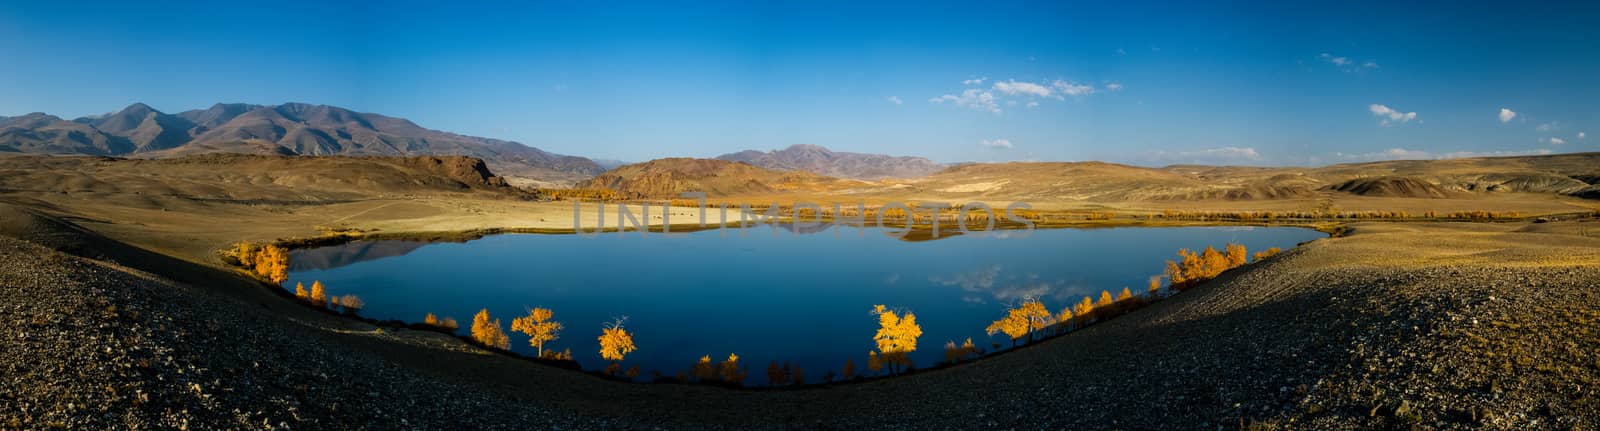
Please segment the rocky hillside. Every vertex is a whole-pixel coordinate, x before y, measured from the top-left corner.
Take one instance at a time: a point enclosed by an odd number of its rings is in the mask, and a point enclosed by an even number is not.
[[[744,163],[721,160],[682,158],[669,158],[622,166],[577,184],[576,188],[608,189],[622,192],[630,196],[661,198],[676,198],[681,192],[701,191],[713,196],[764,194],[776,192],[827,191],[865,184],[859,181],[837,179],[800,171],[778,171],[761,168]]]
[[[768,169],[805,171],[825,176],[859,179],[912,178],[920,177],[939,171],[944,166],[922,157],[895,156],[846,152],[835,152],[821,146],[809,145],[795,145],[784,149],[764,152],[751,150],[721,155],[716,159],[741,162]]]
[[[0,152],[40,154],[76,154],[109,156],[164,157],[209,153],[340,156],[391,156],[456,155],[480,158],[497,171],[508,175],[544,180],[573,181],[600,173],[600,167],[586,158],[553,154],[514,142],[454,134],[423,128],[407,120],[330,106],[293,103],[278,105],[218,104],[206,109],[167,114],[139,102],[114,113],[68,121],[42,112],[0,120]]]

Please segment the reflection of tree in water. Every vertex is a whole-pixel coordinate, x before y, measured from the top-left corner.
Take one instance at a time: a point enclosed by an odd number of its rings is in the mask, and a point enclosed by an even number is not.
[[[357,241],[339,245],[292,251],[290,255],[290,270],[295,271],[332,269],[374,259],[405,255],[429,243],[420,241],[408,241],[388,240],[386,241]]]
[[[1054,303],[1065,303],[1068,298],[1093,290],[1081,283],[1070,283],[1064,280],[1041,280],[1039,274],[1034,273],[1020,274],[1006,274],[1001,264],[994,264],[945,277],[935,276],[929,278],[930,282],[945,286],[955,286],[970,294],[960,298],[965,302],[981,304],[991,301],[1003,304],[1018,303],[1027,298],[1034,298]]]

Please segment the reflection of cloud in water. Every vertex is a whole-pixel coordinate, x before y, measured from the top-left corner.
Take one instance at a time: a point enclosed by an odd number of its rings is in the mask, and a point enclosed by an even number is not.
[[[929,281],[939,285],[960,287],[963,291],[982,295],[963,295],[961,301],[980,305],[990,300],[1000,303],[1014,303],[1029,297],[1058,303],[1074,295],[1070,292],[1087,290],[1085,286],[1070,284],[1062,280],[1051,282],[1037,280],[1041,277],[1035,273],[1002,275],[1003,269],[1001,265],[996,264],[946,277],[932,276]]]

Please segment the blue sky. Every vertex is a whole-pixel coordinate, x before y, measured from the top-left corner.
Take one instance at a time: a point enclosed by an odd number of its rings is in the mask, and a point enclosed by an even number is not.
[[[69,118],[111,111],[138,101],[171,113],[223,102],[328,104],[411,119],[425,127],[517,141],[559,153],[633,161],[669,156],[710,157],[733,151],[815,143],[837,150],[926,156],[939,161],[1106,160],[1143,164],[1197,163],[1314,165],[1378,159],[1598,150],[1591,133],[1600,127],[1600,2],[1469,3],[1259,2],[1196,4],[1192,2],[914,2],[859,5],[854,2],[642,3],[539,2],[527,5],[460,2],[1,2],[0,7],[0,116],[42,111]],[[1502,108],[1516,114],[1501,122]]]

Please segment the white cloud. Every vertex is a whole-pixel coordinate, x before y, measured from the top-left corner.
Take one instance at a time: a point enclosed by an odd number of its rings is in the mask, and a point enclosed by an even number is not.
[[[896,96],[891,95],[886,98],[886,100],[890,103],[897,105],[902,105],[903,101],[899,98]]]
[[[1500,122],[1505,123],[1510,121],[1515,118],[1519,114],[1509,109],[1505,108],[1501,108],[1498,117]]]
[[[1106,90],[1115,92],[1116,91],[1121,91],[1124,87],[1122,84],[1114,82],[1105,85]]]
[[[1414,150],[1402,148],[1392,148],[1381,152],[1348,154],[1344,153],[1335,153],[1336,157],[1348,161],[1412,160],[1446,159],[1465,158],[1540,155],[1552,154],[1550,149],[1542,149],[1519,151],[1494,151],[1488,152],[1460,151],[1441,153],[1435,153],[1423,150]]]
[[[1586,133],[1581,131],[1576,134],[1577,138],[1581,140],[1586,138]]]
[[[967,85],[980,85],[988,79],[985,77],[981,77],[977,78],[962,80],[962,84]]]
[[[1550,122],[1546,123],[1540,124],[1536,126],[1536,130],[1542,132],[1547,132],[1559,128],[1560,126],[1558,122]]]
[[[1402,112],[1380,104],[1371,104],[1368,109],[1372,114],[1383,118],[1379,124],[1386,126],[1396,122],[1401,123],[1409,122],[1417,118],[1417,112]]]
[[[996,139],[992,140],[982,140],[979,145],[986,148],[1004,150],[1013,148],[1013,144],[1007,139]]]
[[[1085,85],[1061,80],[1054,80],[1051,85],[1063,94],[1071,96],[1080,96],[1093,93],[1094,87],[1089,85]]]
[[[1318,57],[1333,64],[1340,66],[1345,66],[1350,64],[1351,60],[1346,57],[1340,57],[1334,56],[1328,53],[1322,53]]]
[[[967,89],[959,95],[945,95],[929,99],[933,103],[939,103],[950,102],[956,105],[993,113],[998,114],[1002,112],[993,93],[989,91],[977,89]]]
[[[1549,138],[1548,142],[1553,145],[1562,145],[1566,143],[1566,141],[1560,138],[1552,137],[1550,138]]]
[[[1036,101],[1030,101],[1028,102],[1027,102],[1026,106],[1030,108],[1038,107],[1039,103]]]
[[[1158,150],[1144,153],[1138,158],[1143,162],[1155,164],[1198,164],[1221,165],[1253,164],[1261,162],[1263,158],[1256,149],[1248,147],[1222,147],[1197,150],[1173,151]]]
[[[1343,71],[1349,73],[1355,73],[1362,72],[1366,70],[1374,70],[1382,68],[1377,62],[1372,60],[1358,61],[1348,57],[1338,56],[1328,53],[1321,53],[1316,57],[1320,60],[1330,64]]]
[[[1034,83],[1011,80],[1005,81],[998,81],[993,84],[993,90],[1009,95],[1022,95],[1036,97],[1049,97],[1053,95],[1053,91],[1048,87]]]

